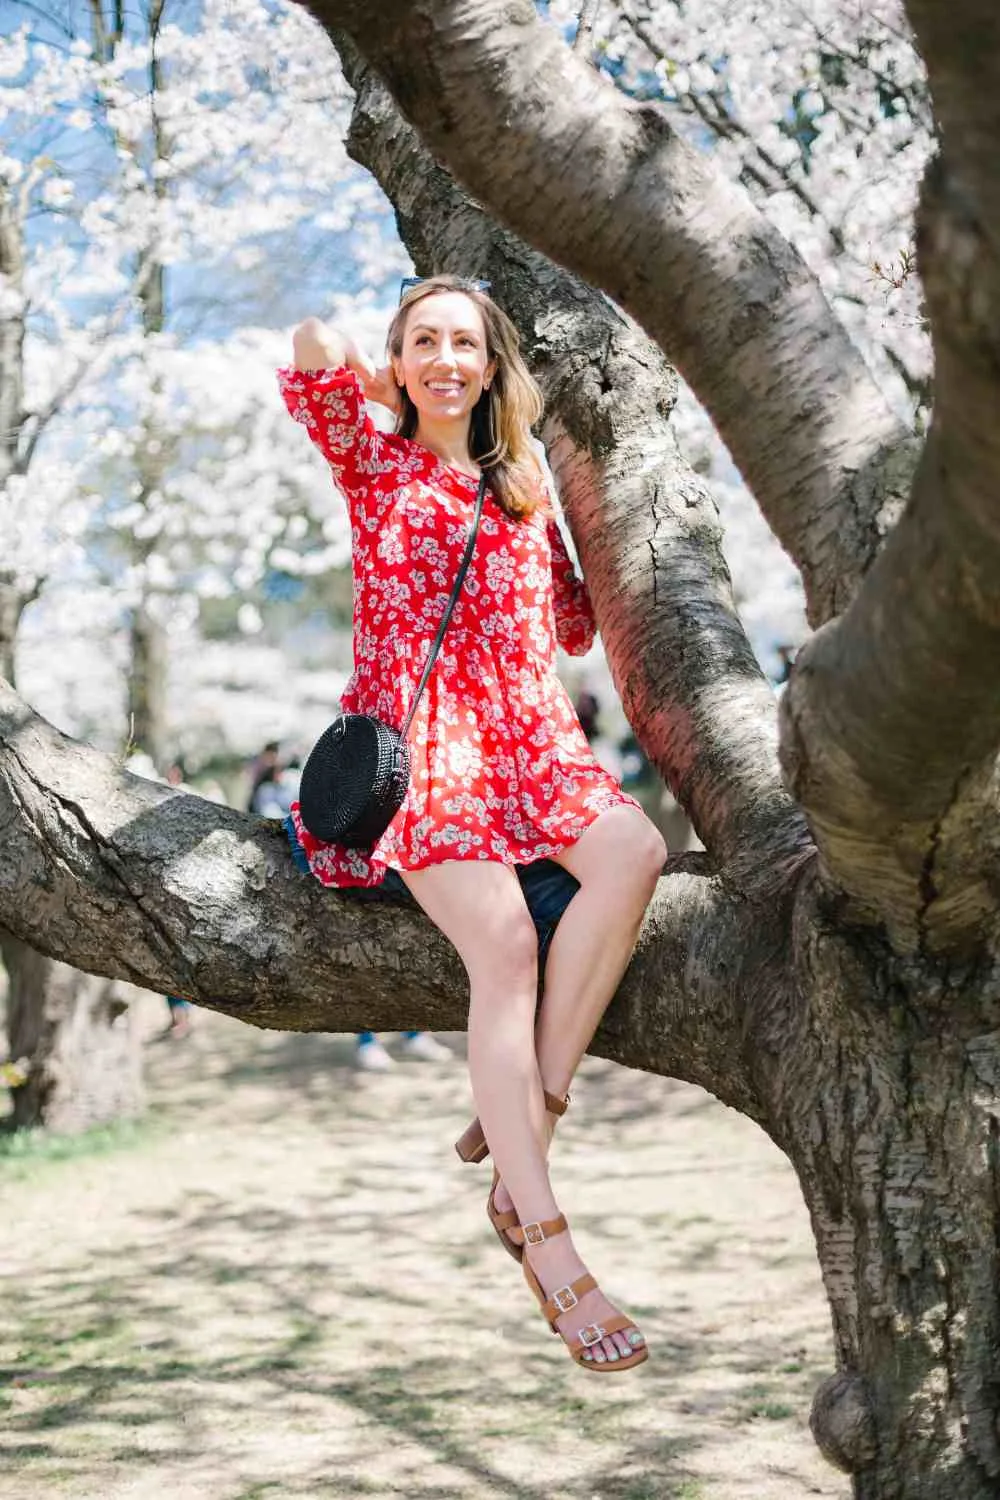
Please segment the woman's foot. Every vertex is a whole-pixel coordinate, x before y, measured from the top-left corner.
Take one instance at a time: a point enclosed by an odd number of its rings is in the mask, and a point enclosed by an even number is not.
[[[597,1331],[621,1317],[620,1313],[594,1283],[590,1290],[573,1293],[572,1286],[581,1276],[593,1281],[574,1247],[569,1231],[557,1233],[537,1244],[532,1242],[532,1226],[529,1224],[525,1242],[525,1257],[545,1295],[568,1309],[556,1317],[554,1326],[569,1345],[583,1333],[585,1342],[594,1341],[580,1356],[584,1362],[599,1364],[615,1364],[645,1349],[645,1337],[635,1325],[598,1338]],[[516,1237],[522,1239],[523,1232]]]

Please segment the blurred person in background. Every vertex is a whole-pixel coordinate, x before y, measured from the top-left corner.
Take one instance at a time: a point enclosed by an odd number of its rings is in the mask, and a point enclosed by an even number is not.
[[[278,769],[279,764],[280,746],[279,741],[271,741],[266,743],[251,763],[249,770],[250,786],[245,810],[252,813],[257,811],[255,804],[260,786],[272,780]]]
[[[413,1030],[402,1033],[398,1049],[404,1059],[435,1062],[452,1061],[455,1055],[451,1049],[437,1039],[432,1032]],[[395,1067],[395,1059],[374,1032],[363,1031],[356,1034],[355,1066],[364,1071],[383,1072]]]
[[[574,706],[581,726],[596,760],[618,783],[622,782],[623,766],[620,751],[611,738],[602,731],[600,720],[601,709],[599,700],[593,692],[585,689],[579,693]]]

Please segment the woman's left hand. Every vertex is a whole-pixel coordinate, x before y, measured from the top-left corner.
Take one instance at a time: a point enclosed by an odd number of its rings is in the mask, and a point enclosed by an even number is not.
[[[375,370],[372,374],[363,373],[362,381],[365,398],[382,405],[397,414],[401,407],[400,392],[391,365],[387,365]]]

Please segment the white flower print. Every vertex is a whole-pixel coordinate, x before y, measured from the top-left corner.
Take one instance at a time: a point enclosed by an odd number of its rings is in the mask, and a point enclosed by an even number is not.
[[[464,779],[478,777],[482,768],[482,755],[479,747],[473,739],[453,738],[448,741],[447,752],[448,769],[453,777]]]
[[[405,561],[406,553],[401,540],[399,524],[387,526],[382,532],[377,547],[377,554],[380,559],[390,566],[395,566]]]
[[[509,590],[515,577],[515,562],[510,553],[497,551],[490,554],[486,562],[485,577],[486,586],[497,598],[505,595]]]

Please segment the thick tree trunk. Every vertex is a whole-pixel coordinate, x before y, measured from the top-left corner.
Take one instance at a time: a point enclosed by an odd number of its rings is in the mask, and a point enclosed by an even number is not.
[[[140,1114],[143,1104],[141,1054],[126,986],[81,972],[46,957],[0,928],[0,952],[8,976],[7,1024],[10,1058],[25,1080],[12,1089],[12,1123],[17,1129],[43,1126],[56,1133],[75,1134],[93,1126]]]
[[[17,1128],[41,1127],[71,1135],[96,1124],[137,1114],[142,1106],[141,1056],[131,1021],[125,986],[80,971],[42,954],[0,927],[0,954],[8,979],[6,1013],[8,1053],[25,1082],[12,1087],[12,1124]],[[0,578],[0,676],[13,684],[17,628],[31,595]]]
[[[814,1226],[820,1262],[832,1309],[839,1373],[817,1393],[812,1422],[819,1445],[830,1459],[854,1474],[857,1500],[994,1500],[1000,1490],[1000,1049],[995,1002],[958,975],[947,1003],[953,1026],[920,1020],[933,986],[859,935],[832,935],[812,922],[802,955],[812,978],[815,1002],[789,1053],[772,1131],[797,1168]]]

